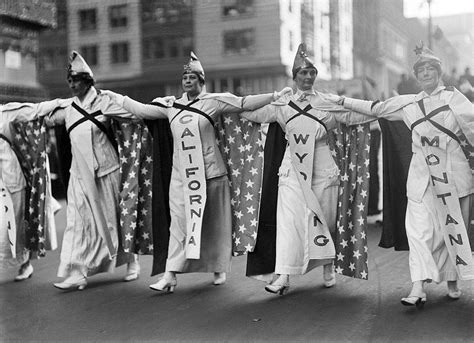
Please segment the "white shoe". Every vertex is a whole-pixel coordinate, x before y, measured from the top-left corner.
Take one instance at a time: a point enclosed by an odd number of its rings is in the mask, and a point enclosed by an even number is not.
[[[25,264],[20,267],[18,274],[14,279],[14,281],[23,281],[31,277],[33,274],[34,269],[33,269],[32,265],[28,262],[25,266]]]
[[[127,271],[126,275],[123,280],[127,282],[130,281],[136,280],[139,278],[140,270],[140,266],[137,260],[132,262],[128,263],[127,267]]]
[[[225,283],[226,281],[226,273],[224,272],[215,272],[214,274],[214,278],[213,285],[221,285]]]
[[[87,286],[87,282],[86,278],[82,275],[79,275],[75,274],[77,275],[72,275],[67,278],[62,282],[52,284],[57,288],[63,290],[82,290]]]
[[[459,289],[457,285],[457,281],[448,281],[448,297],[451,299],[456,300],[460,298],[462,294],[461,290]]]
[[[276,294],[282,295],[286,294],[289,290],[290,284],[288,275],[280,275],[275,281],[270,284],[265,286],[265,290],[268,292]]]
[[[163,277],[156,283],[149,286],[150,289],[157,291],[164,291],[168,293],[173,293],[174,289],[177,285],[177,280],[176,278],[170,279]]]
[[[331,263],[332,264],[327,264],[323,266],[323,271],[324,285],[326,288],[330,288],[334,286],[336,284],[336,280],[334,268],[333,264]]]

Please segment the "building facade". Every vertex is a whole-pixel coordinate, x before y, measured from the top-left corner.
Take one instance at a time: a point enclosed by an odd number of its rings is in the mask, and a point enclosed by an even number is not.
[[[47,94],[38,81],[37,62],[39,50],[38,35],[40,31],[56,25],[56,11],[54,1],[11,0],[0,1],[0,103],[16,101],[36,101],[43,100]]]
[[[63,95],[68,90],[64,81],[68,55],[71,50],[78,50],[89,63],[95,75],[99,88],[116,90],[143,101],[150,101],[155,97],[167,94],[180,95],[182,66],[187,60],[192,49],[201,60],[206,73],[206,90],[217,92],[228,91],[240,94],[268,92],[291,84],[291,70],[295,53],[300,42],[305,42],[308,46],[310,56],[318,67],[320,79],[330,79],[333,75],[331,68],[331,52],[341,50],[338,55],[342,56],[338,78],[352,78],[352,29],[351,16],[352,0],[338,0],[342,28],[336,30],[341,34],[340,44],[330,49],[331,14],[330,0],[313,1],[308,0],[103,0],[58,0],[58,8],[63,9],[67,25],[60,25],[55,34],[52,30],[42,35],[40,45],[43,58],[40,62],[41,80],[47,86],[52,96]]]

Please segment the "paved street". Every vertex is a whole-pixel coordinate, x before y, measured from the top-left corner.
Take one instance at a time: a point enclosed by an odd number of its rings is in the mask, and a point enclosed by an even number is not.
[[[53,288],[52,283],[60,280],[56,276],[60,251],[50,252],[45,259],[33,262],[35,270],[34,277],[19,284],[12,281],[17,270],[0,271],[0,341],[243,341],[336,341],[389,342],[396,341],[471,342],[474,335],[474,289],[472,282],[462,282],[463,295],[460,301],[451,301],[446,297],[446,284],[428,286],[428,302],[423,310],[402,306],[399,299],[409,291],[408,254],[376,247],[381,229],[372,224],[369,235],[369,282],[338,276],[336,288],[324,289],[321,268],[301,277],[293,277],[289,294],[283,297],[264,292],[264,283],[244,277],[245,257],[234,259],[232,271],[225,286],[212,286],[212,274],[191,274],[178,277],[178,286],[173,294],[159,294],[148,289],[148,285],[157,280],[150,277],[151,257],[141,257],[142,273],[140,280],[129,283],[121,282],[126,267],[121,267],[113,274],[102,274],[90,278],[88,287],[83,291],[63,292]],[[64,208],[57,217],[60,239],[65,221]]]

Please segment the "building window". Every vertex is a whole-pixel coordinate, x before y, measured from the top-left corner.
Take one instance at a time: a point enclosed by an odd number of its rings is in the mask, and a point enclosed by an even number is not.
[[[162,39],[157,37],[155,37],[144,40],[143,48],[144,50],[143,54],[145,59],[157,59],[164,58],[165,54],[164,45],[164,43]]]
[[[90,66],[94,66],[98,65],[98,47],[95,45],[86,45],[88,46],[83,46],[80,48],[81,54],[85,60]]]
[[[169,40],[168,41],[168,52],[169,52],[168,56],[172,58],[178,57],[179,55],[179,43],[177,38],[173,38]]]
[[[111,6],[109,9],[109,21],[110,27],[115,28],[122,27],[126,27],[128,22],[127,9],[127,5],[119,5],[117,6]]]
[[[97,26],[97,20],[96,9],[89,9],[85,10],[80,10],[79,13],[79,26],[81,31],[87,31],[96,30]]]
[[[145,23],[151,22],[160,24],[173,23],[184,23],[189,24],[192,20],[192,16],[193,0],[148,0],[146,1],[142,1],[142,18]]]
[[[190,53],[193,49],[193,41],[191,37],[185,37],[181,39],[182,44],[181,47],[183,56],[189,56]]]
[[[252,29],[243,29],[245,30],[240,30],[224,31],[224,54],[245,54],[254,52],[255,48],[255,31]]]
[[[111,62],[114,64],[124,63],[128,63],[129,59],[129,44],[126,42],[119,42],[111,44]]]
[[[222,0],[222,15],[225,17],[234,17],[254,13],[254,0]]]

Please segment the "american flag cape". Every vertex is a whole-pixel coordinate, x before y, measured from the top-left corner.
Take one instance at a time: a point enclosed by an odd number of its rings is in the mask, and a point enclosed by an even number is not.
[[[216,136],[222,155],[227,167],[231,188],[232,223],[233,231],[232,237],[233,243],[232,252],[234,256],[243,255],[254,250],[256,242],[258,225],[264,155],[264,146],[260,125],[239,117],[239,114],[227,114],[219,117],[215,124]]]
[[[46,128],[44,122],[44,117],[35,120],[23,123],[19,122],[12,123],[11,126],[13,139],[11,143],[14,150],[20,162],[27,184],[25,200],[25,214],[26,230],[25,234],[26,244],[26,248],[32,252],[33,256],[44,257],[49,247],[47,233],[49,228],[48,217],[45,212],[46,208],[46,201],[50,180],[48,169],[47,144]]]
[[[141,254],[153,254],[152,215],[152,186],[153,164],[152,154],[153,150],[152,142],[152,138],[148,129],[144,123],[134,120],[118,118],[113,118],[112,123],[113,129],[118,146],[118,150],[120,163],[120,178],[121,178],[119,199],[120,207],[120,213],[121,241],[125,252]]]
[[[368,256],[367,233],[367,217],[368,201],[369,171],[370,131],[368,124],[351,127],[340,123],[338,128],[329,135],[329,143],[336,162],[340,170],[341,182],[339,188],[335,245],[336,250],[335,269],[337,273],[355,278],[368,279]]]

